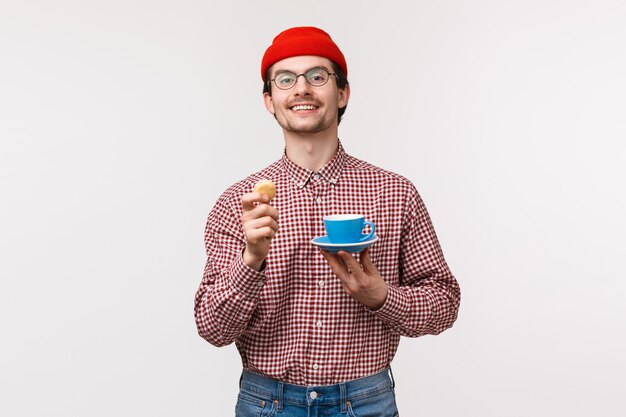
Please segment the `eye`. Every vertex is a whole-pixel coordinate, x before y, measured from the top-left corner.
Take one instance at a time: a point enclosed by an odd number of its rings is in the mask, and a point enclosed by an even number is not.
[[[287,86],[291,84],[295,81],[295,74],[287,72],[285,72],[278,74],[275,78],[275,82],[280,86]]]
[[[324,70],[320,68],[316,68],[307,72],[306,76],[309,81],[314,84],[322,84],[326,81],[328,77],[328,73]]]

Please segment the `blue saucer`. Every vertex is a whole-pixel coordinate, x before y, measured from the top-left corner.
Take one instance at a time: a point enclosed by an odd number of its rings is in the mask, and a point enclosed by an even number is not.
[[[314,238],[311,243],[316,246],[331,253],[336,253],[341,250],[342,251],[356,253],[360,252],[371,245],[378,240],[378,236],[374,235],[372,237],[366,240],[361,242],[349,243],[331,243],[327,236],[323,236]]]

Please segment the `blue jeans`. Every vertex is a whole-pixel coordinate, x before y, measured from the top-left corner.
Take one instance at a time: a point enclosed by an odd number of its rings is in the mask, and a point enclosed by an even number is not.
[[[274,379],[244,371],[241,378],[239,394],[235,413],[237,417],[394,417],[398,416],[395,398],[393,378],[390,373],[390,368],[379,373],[363,378],[334,385],[308,387],[284,383]]]

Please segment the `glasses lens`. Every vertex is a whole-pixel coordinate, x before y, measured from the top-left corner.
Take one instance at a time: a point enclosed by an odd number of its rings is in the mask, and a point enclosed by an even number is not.
[[[311,85],[316,86],[321,86],[325,84],[328,80],[329,74],[326,70],[319,68],[315,68],[310,70],[306,74],[306,78]]]
[[[274,81],[278,88],[283,89],[288,89],[292,87],[295,83],[296,81],[296,75],[290,72],[282,72],[275,77]]]

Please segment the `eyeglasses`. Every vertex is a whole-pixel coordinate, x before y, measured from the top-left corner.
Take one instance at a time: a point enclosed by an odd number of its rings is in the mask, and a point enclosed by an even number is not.
[[[336,73],[330,73],[322,68],[313,68],[302,74],[297,74],[287,71],[279,73],[274,79],[271,79],[279,89],[284,90],[290,89],[297,83],[298,77],[303,76],[310,85],[316,87],[321,87],[327,83],[331,75],[336,77]]]

